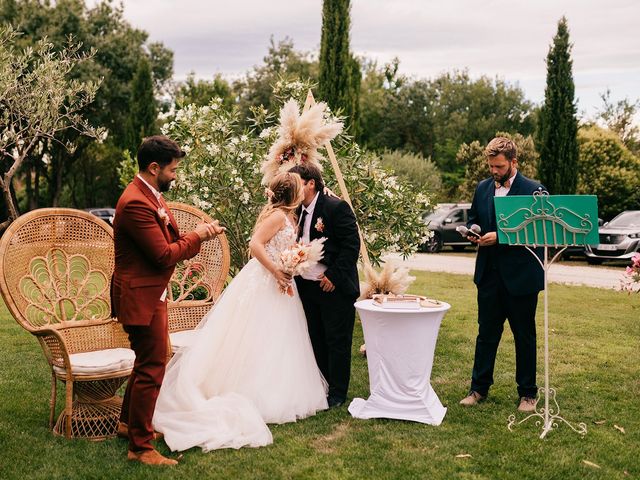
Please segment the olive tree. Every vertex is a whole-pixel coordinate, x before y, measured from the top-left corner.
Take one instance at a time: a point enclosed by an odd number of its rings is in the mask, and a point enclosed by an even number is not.
[[[82,114],[82,109],[92,101],[99,86],[99,81],[84,82],[72,79],[69,74],[78,65],[92,56],[93,52],[81,53],[80,45],[70,39],[67,45],[58,51],[45,39],[30,47],[18,50],[14,43],[19,34],[10,27],[3,27],[0,31],[0,156],[2,163],[0,184],[9,217],[0,224],[0,232],[20,215],[11,189],[14,176],[25,160],[31,156],[40,155],[46,143],[60,142],[59,137],[63,132],[72,129],[81,134],[101,139],[105,131],[90,126]],[[64,147],[73,152],[74,145],[68,141]]]

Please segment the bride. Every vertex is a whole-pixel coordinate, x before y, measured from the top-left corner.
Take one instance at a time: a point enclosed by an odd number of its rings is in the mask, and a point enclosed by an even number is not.
[[[279,254],[295,242],[296,234],[293,212],[303,199],[302,183],[298,175],[286,172],[275,176],[269,186],[270,199],[258,217],[250,243],[252,258],[231,282],[215,305],[200,323],[196,340],[188,347],[181,349],[170,361],[158,399],[153,421],[155,430],[163,433],[167,445],[175,452],[198,446],[205,451],[224,448],[257,447],[273,443],[272,436],[266,424],[292,422],[327,408],[326,383],[316,364],[309,337],[303,308],[296,291],[293,296],[281,293],[291,282],[291,277],[282,271],[278,263]]]

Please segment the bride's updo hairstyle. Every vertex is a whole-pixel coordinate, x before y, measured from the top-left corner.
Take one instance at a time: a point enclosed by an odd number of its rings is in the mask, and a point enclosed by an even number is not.
[[[301,178],[298,174],[289,172],[283,172],[278,174],[271,180],[267,189],[265,190],[268,198],[268,203],[264,206],[257,219],[254,229],[276,209],[282,210],[287,214],[295,210],[301,203],[304,197],[303,187]]]

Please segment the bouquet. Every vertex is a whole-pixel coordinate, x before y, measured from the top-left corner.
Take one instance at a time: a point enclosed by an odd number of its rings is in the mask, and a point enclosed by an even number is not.
[[[283,271],[293,276],[304,274],[310,268],[317,264],[323,257],[323,244],[326,238],[314,239],[308,244],[297,243],[280,253],[280,265]],[[290,282],[286,287],[281,287],[281,292],[293,297],[293,290]]]
[[[640,252],[636,252],[631,259],[631,266],[627,266],[621,282],[622,284],[622,290],[627,291],[630,293],[635,292],[640,292]]]

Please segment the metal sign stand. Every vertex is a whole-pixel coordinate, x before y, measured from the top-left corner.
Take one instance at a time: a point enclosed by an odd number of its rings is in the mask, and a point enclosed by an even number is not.
[[[564,423],[580,435],[585,435],[587,431],[586,423],[582,422],[573,425],[560,415],[560,408],[556,399],[556,390],[550,387],[549,376],[548,278],[548,270],[568,246],[592,244],[598,243],[597,222],[597,200],[595,196],[561,195],[552,197],[545,191],[539,191],[530,196],[508,196],[495,198],[496,217],[499,243],[517,246],[525,246],[538,262],[544,271],[544,390],[544,406],[520,421],[516,421],[516,414],[511,414],[508,419],[509,431],[532,418],[537,418],[536,425],[544,427],[539,438],[544,439],[548,432]],[[544,247],[543,261],[534,253],[536,247]],[[549,247],[562,248],[549,260]]]

